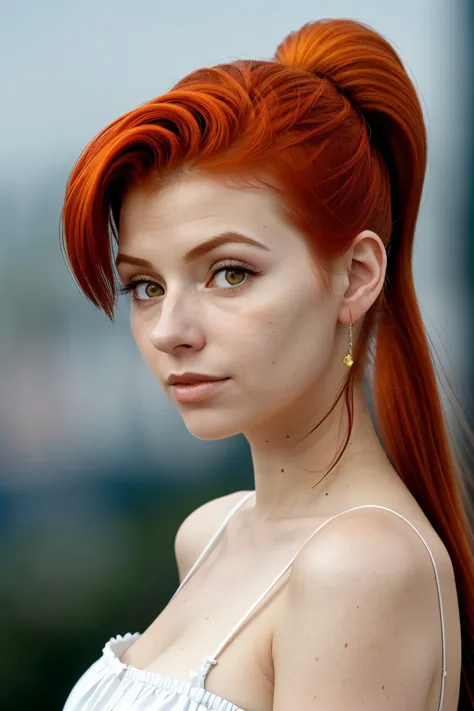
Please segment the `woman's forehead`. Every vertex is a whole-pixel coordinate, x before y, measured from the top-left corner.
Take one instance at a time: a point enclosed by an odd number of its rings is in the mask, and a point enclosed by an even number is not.
[[[173,209],[197,209],[207,210],[228,209],[234,206],[258,204],[261,209],[272,210],[274,199],[269,190],[262,187],[251,185],[240,185],[233,181],[213,179],[200,175],[188,175],[172,179],[168,182],[155,182],[152,177],[138,181],[131,185],[125,194],[122,203],[122,213],[137,209],[166,213]]]
[[[191,239],[208,238],[209,231],[228,230],[253,234],[264,239],[266,235],[277,235],[282,229],[289,231],[289,227],[284,225],[274,207],[273,198],[269,192],[261,188],[242,186],[231,186],[221,181],[192,176],[179,181],[175,180],[158,188],[150,181],[141,181],[130,187],[124,197],[121,208],[119,230],[120,238],[128,240],[140,233],[158,232],[174,238],[183,233]]]

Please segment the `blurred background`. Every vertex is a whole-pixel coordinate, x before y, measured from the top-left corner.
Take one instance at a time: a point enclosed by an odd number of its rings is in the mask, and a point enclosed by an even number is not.
[[[194,440],[142,361],[130,333],[128,301],[123,297],[114,324],[88,304],[73,282],[59,248],[59,218],[67,176],[84,145],[113,118],[164,92],[191,70],[239,58],[269,59],[284,36],[307,22],[323,17],[348,17],[368,23],[395,45],[420,92],[428,129],[429,162],[415,245],[415,280],[424,318],[440,367],[460,398],[472,396],[474,386],[471,361],[474,260],[473,40],[474,10],[470,0],[346,0],[240,0],[238,6],[213,0],[196,3],[187,0],[171,3],[158,0],[84,0],[80,2],[0,0],[0,628],[1,632],[0,707],[3,711],[60,710],[73,684],[113,635],[144,630],[165,606],[178,584],[173,548],[177,527],[189,512],[212,497],[254,486],[248,446],[242,436],[216,442]],[[456,415],[442,391],[448,419],[456,438]]]

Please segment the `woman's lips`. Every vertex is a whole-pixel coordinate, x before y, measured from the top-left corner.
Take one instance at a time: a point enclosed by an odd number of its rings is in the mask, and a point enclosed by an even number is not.
[[[211,396],[224,387],[230,378],[211,381],[205,381],[189,384],[177,384],[171,386],[176,401],[183,403],[189,403],[196,402]]]

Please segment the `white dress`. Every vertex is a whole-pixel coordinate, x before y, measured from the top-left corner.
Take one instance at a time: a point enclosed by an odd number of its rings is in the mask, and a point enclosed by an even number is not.
[[[442,711],[446,671],[444,618],[440,585],[435,560],[426,541],[416,528],[400,514],[386,507],[374,505],[364,505],[349,509],[329,518],[312,533],[296,554],[245,614],[211,656],[205,658],[199,671],[190,670],[190,682],[123,664],[120,660],[126,649],[140,636],[139,632],[114,636],[104,646],[101,657],[88,668],[73,687],[62,711],[245,711],[228,700],[205,689],[205,680],[210,667],[217,663],[217,658],[259,604],[291,566],[304,545],[320,530],[333,519],[348,512],[363,508],[377,508],[389,511],[407,522],[420,537],[429,553],[434,569],[439,601],[442,641],[441,691],[438,711]],[[185,577],[173,596],[177,594],[207,555],[233,515],[255,492],[251,491],[233,507]]]

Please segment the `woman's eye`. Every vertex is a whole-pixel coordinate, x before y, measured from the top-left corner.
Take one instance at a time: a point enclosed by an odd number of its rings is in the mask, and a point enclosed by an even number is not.
[[[135,286],[135,293],[140,301],[145,301],[150,300],[162,295],[161,291],[164,289],[158,284],[150,281],[146,282],[145,281],[140,283]],[[143,286],[143,291],[140,295],[139,291]]]
[[[221,267],[214,272],[214,280],[219,288],[224,288],[239,286],[247,280],[242,277],[251,273],[248,269],[241,267]],[[223,277],[220,284],[217,277]]]

